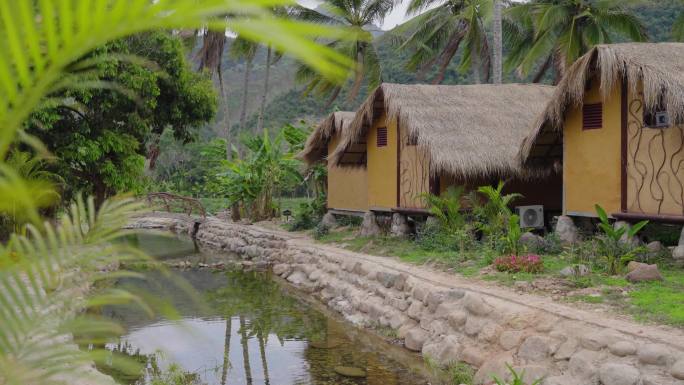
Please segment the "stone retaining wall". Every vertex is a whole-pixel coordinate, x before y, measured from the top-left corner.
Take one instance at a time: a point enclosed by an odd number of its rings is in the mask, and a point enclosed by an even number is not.
[[[524,369],[527,381],[544,377],[544,385],[684,385],[684,334],[677,330],[640,325],[587,312],[552,302],[546,298],[512,293],[505,290],[477,285],[454,276],[399,262],[392,259],[365,255],[316,244],[303,237],[253,226],[233,224],[209,218],[197,228],[196,239],[204,245],[236,253],[246,259],[266,259],[272,264],[274,272],[342,314],[348,321],[361,326],[381,325],[395,329],[407,349],[419,351],[442,364],[461,360],[476,368],[475,384],[490,384],[492,373],[502,378],[507,377],[506,363],[520,371]],[[190,234],[196,228],[194,219],[183,216],[166,215],[137,218],[132,227],[161,229]]]

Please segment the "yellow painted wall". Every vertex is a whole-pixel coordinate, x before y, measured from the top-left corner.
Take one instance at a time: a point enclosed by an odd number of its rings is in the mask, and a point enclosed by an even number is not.
[[[384,112],[373,124],[368,131],[366,139],[367,147],[368,197],[368,204],[371,209],[390,209],[397,206],[397,129],[396,120],[387,121]],[[388,142],[386,147],[377,147],[377,127],[387,127],[388,137]]]
[[[598,81],[594,80],[590,88],[585,95],[585,103],[603,103],[603,125],[602,129],[582,130],[582,107],[571,107],[566,114],[564,133],[564,151],[563,174],[564,196],[564,213],[572,215],[591,215],[595,213],[594,205],[598,203],[609,213],[620,212],[621,190],[621,85],[617,83],[608,99],[603,101],[600,95]]]
[[[328,163],[328,198],[327,206],[331,209],[358,211],[368,211],[368,205],[367,170],[362,167],[336,166]],[[331,139],[328,145],[328,154],[332,153],[338,145],[340,139],[338,134]]]

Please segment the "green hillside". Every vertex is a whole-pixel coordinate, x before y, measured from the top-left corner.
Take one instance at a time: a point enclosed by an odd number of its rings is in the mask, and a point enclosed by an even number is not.
[[[265,127],[279,128],[286,123],[304,120],[311,122],[316,122],[331,111],[356,109],[366,96],[366,90],[355,100],[349,101],[344,91],[332,105],[326,107],[326,100],[313,96],[303,96],[302,87],[295,84],[294,80],[295,62],[285,58],[272,67],[270,88],[265,123]],[[648,0],[634,6],[634,14],[641,18],[652,41],[671,41],[671,27],[677,15],[684,11],[684,3],[678,0]],[[379,53],[383,69],[383,81],[409,84],[414,83],[429,83],[431,76],[421,82],[415,74],[404,69],[408,54],[397,50],[391,44],[387,34],[377,37],[374,43]],[[226,57],[223,64],[225,81],[229,95],[229,105],[230,123],[234,130],[238,129],[240,103],[241,104],[244,63]],[[257,57],[250,80],[248,110],[249,118],[247,127],[252,130],[256,125],[260,96],[263,89],[263,80],[265,55],[262,49]],[[449,68],[443,84],[467,84],[471,82],[468,75],[458,73],[456,64],[452,64]],[[213,128],[215,132],[221,132],[223,124],[222,112]],[[525,81],[512,74],[506,74],[506,81]]]

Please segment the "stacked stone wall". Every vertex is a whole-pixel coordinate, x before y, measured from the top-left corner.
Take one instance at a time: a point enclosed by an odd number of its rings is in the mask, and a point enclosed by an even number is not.
[[[462,361],[476,367],[475,384],[489,384],[493,375],[503,378],[508,377],[507,364],[524,373],[529,384],[533,379],[542,378],[545,385],[684,385],[684,336],[680,331],[636,324],[624,320],[614,319],[555,303],[548,299],[467,284],[464,280],[390,259],[365,255],[316,244],[303,237],[253,226],[239,225],[208,219],[200,225],[195,238],[202,244],[235,253],[246,259],[265,259],[272,265],[273,272],[341,314],[350,322],[363,327],[383,326],[395,329],[406,348],[430,357],[441,364]],[[155,228],[190,234],[194,226],[194,219],[182,216],[138,218],[132,227]]]

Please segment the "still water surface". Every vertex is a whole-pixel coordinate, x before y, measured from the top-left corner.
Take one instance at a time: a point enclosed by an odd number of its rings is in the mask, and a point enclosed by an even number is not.
[[[111,350],[124,350],[149,364],[163,369],[173,362],[185,370],[197,374],[199,383],[208,385],[305,384],[372,384],[376,385],[425,384],[426,380],[418,374],[424,367],[418,357],[361,330],[351,327],[317,306],[305,300],[296,292],[267,273],[235,270],[217,272],[206,269],[195,269],[175,272],[195,289],[197,297],[180,287],[177,279],[169,278],[158,272],[147,272],[148,280],[121,280],[118,284],[168,301],[178,313],[178,319],[172,321],[164,317],[151,319],[142,312],[131,308],[118,307],[105,309],[107,315],[118,319],[128,330],[119,342],[108,345]],[[188,239],[172,238],[149,233],[143,233],[129,240],[161,259],[181,259],[195,262],[217,260],[219,256],[200,250]],[[363,372],[365,377],[356,378],[339,375],[340,367],[350,367]],[[128,383],[145,382],[139,378],[127,378]]]

